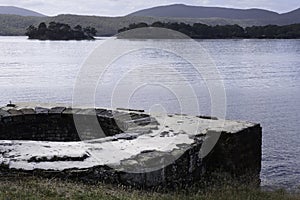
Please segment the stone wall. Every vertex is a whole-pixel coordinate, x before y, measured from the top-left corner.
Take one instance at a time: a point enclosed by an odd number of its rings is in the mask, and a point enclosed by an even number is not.
[[[117,124],[116,120],[120,120],[121,113],[128,116],[128,113],[103,109],[73,109],[64,107],[42,108],[43,107],[17,109],[13,107],[8,107],[4,110],[0,110],[0,140],[23,140],[46,141],[68,142],[73,141],[79,141],[82,139],[98,139],[97,134],[87,133],[87,135],[83,135],[84,130],[81,130],[81,135],[78,135],[78,132],[74,122],[74,115],[80,123],[87,124],[95,118],[97,118],[99,124],[105,135],[106,136],[111,136],[122,133],[121,126],[125,124],[121,121]],[[135,120],[140,119],[141,123],[147,123],[151,116],[144,114],[140,114],[130,113],[130,120]]]
[[[202,185],[212,181],[222,182],[230,177],[243,183],[255,183],[259,185],[260,177],[262,150],[262,129],[259,124],[245,122],[222,120],[212,117],[169,114],[170,115],[155,114],[149,115],[140,110],[112,110],[100,108],[94,109],[84,109],[61,107],[35,107],[10,105],[0,109],[0,173],[16,173],[35,174],[48,177],[59,177],[91,182],[106,182],[140,188],[183,188],[195,184]],[[205,157],[199,156],[204,144],[208,144],[212,133],[221,135],[216,144]],[[92,129],[94,119],[99,124],[105,135],[99,133],[99,129]]]

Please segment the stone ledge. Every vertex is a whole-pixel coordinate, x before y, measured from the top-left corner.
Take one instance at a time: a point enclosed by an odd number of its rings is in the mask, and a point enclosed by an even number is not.
[[[103,181],[143,188],[162,187],[172,188],[176,185],[181,187],[206,180],[213,172],[221,171],[243,180],[245,176],[250,177],[258,182],[261,168],[261,157],[262,131],[260,125],[247,122],[230,121],[219,120],[215,118],[190,116],[186,115],[166,115],[156,114],[150,115],[138,110],[129,109],[113,110],[103,108],[91,109],[72,108],[60,106],[45,107],[39,106],[34,107],[17,105],[13,108],[4,107],[0,109],[0,171],[35,173],[47,176],[51,175],[88,181]],[[81,141],[80,133],[78,133],[73,119],[74,115],[87,123],[91,117],[97,119],[107,137],[96,137],[95,130],[85,130],[87,141]],[[211,136],[217,133],[221,134],[219,140],[212,150],[203,159],[200,155],[206,145],[210,143]]]

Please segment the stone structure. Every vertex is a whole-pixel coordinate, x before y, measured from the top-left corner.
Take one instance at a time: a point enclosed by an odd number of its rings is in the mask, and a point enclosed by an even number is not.
[[[246,180],[245,177],[252,181],[258,181],[261,168],[261,156],[262,134],[260,125],[246,122],[230,121],[207,117],[179,115],[147,114],[140,110],[132,110],[120,109],[112,110],[100,108],[96,109],[84,109],[63,107],[14,105],[9,105],[0,109],[0,173],[7,173],[21,172],[39,174],[45,176],[56,176],[79,179],[86,181],[102,181],[144,188],[151,188],[160,186],[168,188],[181,187],[205,180],[216,172],[225,173],[240,180]],[[201,156],[204,146],[210,143],[211,135],[219,133],[220,137],[216,145],[205,157]],[[99,122],[100,128],[95,130],[78,126],[78,123],[87,124],[95,119]],[[103,130],[104,134],[97,134]]]

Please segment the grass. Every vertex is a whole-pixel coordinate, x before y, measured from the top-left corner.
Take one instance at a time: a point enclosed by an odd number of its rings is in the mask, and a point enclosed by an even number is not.
[[[258,199],[265,200],[300,200],[300,194],[290,194],[283,190],[272,191],[262,191],[258,189],[241,188],[237,189],[229,186],[217,189],[211,189],[205,192],[198,191],[188,192],[176,192],[162,193],[147,191],[136,190],[119,186],[106,185],[101,183],[95,184],[88,184],[56,179],[44,179],[36,177],[1,177],[0,184],[0,199],[98,199],[113,200],[118,199],[139,200],[174,199],[183,200],[187,199],[212,200],[254,200]]]

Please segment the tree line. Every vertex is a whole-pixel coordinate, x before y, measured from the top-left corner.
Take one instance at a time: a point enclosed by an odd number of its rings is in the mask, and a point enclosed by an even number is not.
[[[192,25],[184,23],[171,23],[155,22],[150,25],[146,23],[137,23],[131,24],[127,27],[118,30],[119,33],[137,28],[154,27],[165,28],[180,32],[192,38],[197,39],[226,39],[245,38],[268,39],[300,39],[300,24],[295,24],[282,26],[274,25],[260,26],[256,26],[248,27],[244,28],[238,25],[222,25],[211,26],[204,24],[199,23],[195,23]]]
[[[26,34],[29,38],[29,39],[50,40],[95,40],[94,36],[96,35],[97,31],[95,28],[91,27],[87,27],[83,28],[82,26],[78,25],[73,28],[71,28],[71,26],[67,24],[54,22],[50,22],[48,26],[45,22],[41,22],[38,27],[33,26],[33,25],[29,26],[26,30]]]

